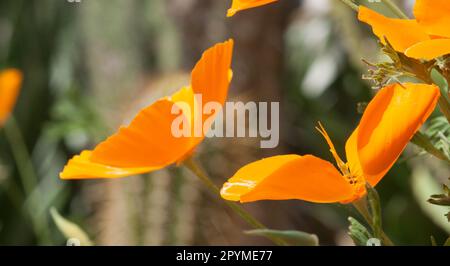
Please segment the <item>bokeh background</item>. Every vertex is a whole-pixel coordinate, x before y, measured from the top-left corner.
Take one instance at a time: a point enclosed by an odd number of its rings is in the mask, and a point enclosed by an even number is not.
[[[325,142],[315,129],[317,121],[322,121],[342,155],[345,141],[361,117],[357,106],[364,106],[374,92],[369,82],[360,78],[368,70],[360,58],[375,61],[380,59],[377,43],[371,35],[370,29],[357,21],[355,12],[337,0],[283,0],[278,3],[240,13],[229,20],[224,16],[231,0],[83,0],[76,2],[61,0],[1,0],[0,5],[0,68],[15,67],[22,69],[25,76],[23,89],[14,113],[18,128],[12,126],[0,131],[0,245],[65,245],[66,241],[51,218],[49,210],[53,206],[66,218],[80,225],[97,245],[244,245],[271,244],[265,239],[247,236],[241,232],[250,229],[219,200],[205,190],[190,173],[183,169],[173,167],[145,175],[113,180],[61,181],[58,176],[68,158],[84,149],[92,147],[134,116],[139,109],[189,83],[189,72],[204,50],[215,43],[233,37],[236,43],[233,64],[234,74],[229,100],[280,102],[281,140],[277,149],[260,150],[258,139],[207,139],[198,150],[197,156],[217,184],[221,184],[241,166],[256,159],[282,153],[313,154],[332,160]],[[382,202],[385,232],[398,244],[429,245],[431,234],[441,243],[450,234],[450,227],[444,216],[445,210],[428,204],[426,200],[430,194],[442,193],[439,186],[450,176],[448,167],[425,155],[411,145],[378,187]],[[347,234],[348,215],[359,217],[346,205],[318,205],[297,201],[246,203],[245,208],[271,228],[299,230],[317,234],[322,245],[353,245]],[[410,13],[412,1],[397,2]],[[388,15],[392,15],[375,4],[368,4]]]

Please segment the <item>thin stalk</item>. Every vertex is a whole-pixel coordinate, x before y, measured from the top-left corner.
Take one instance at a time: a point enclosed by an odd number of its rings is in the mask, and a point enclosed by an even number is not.
[[[9,117],[4,129],[5,135],[10,145],[13,156],[18,170],[22,185],[27,196],[31,196],[35,188],[37,191],[37,196],[41,196],[39,189],[38,179],[35,174],[35,170],[33,166],[32,161],[20,129],[14,117]],[[50,239],[48,229],[49,228],[45,220],[42,220],[34,214],[32,208],[27,208],[30,216],[34,231],[41,244],[50,243]],[[41,202],[38,198],[37,202]]]
[[[211,180],[195,160],[191,157],[183,162],[184,166],[188,169],[201,180],[204,185],[215,195],[220,198],[220,190]],[[229,207],[236,213],[251,226],[255,229],[267,229],[267,227],[265,226],[249,213],[245,210],[239,205],[233,202],[225,201],[223,202]],[[283,240],[276,238],[270,238],[274,243],[278,245],[287,245]]]
[[[405,19],[409,19],[409,18],[395,3],[391,0],[381,0],[382,3],[386,6],[395,14],[400,18]]]
[[[359,6],[356,4],[351,0],[341,0],[341,2],[342,2],[351,8],[355,11],[358,12],[359,10]]]
[[[352,203],[355,208],[361,215],[373,230],[374,230],[374,226],[372,217],[367,207],[367,202],[366,197]],[[389,246],[394,246],[393,242],[390,239],[382,229],[380,229],[381,239],[384,245]]]
[[[438,103],[439,108],[441,112],[446,118],[449,123],[450,123],[450,104],[446,98],[445,95],[441,95],[439,98]]]
[[[377,191],[368,183],[366,183],[367,197],[366,196],[367,201],[367,205],[369,206],[372,219],[373,229],[373,233],[375,237],[379,239],[383,239],[382,228],[382,224],[381,209],[379,196]]]
[[[428,137],[424,134],[419,131],[414,136],[411,140],[411,144],[412,143],[418,146],[423,149],[428,153],[435,157],[448,163],[450,163],[450,158],[449,158],[440,150],[434,146],[434,145]]]
[[[441,112],[446,118],[449,123],[450,123],[450,105],[449,100],[448,100],[446,95],[448,94],[448,88],[439,88],[441,89],[441,93],[440,97],[438,101],[438,105]],[[422,80],[428,84],[433,84],[433,80],[431,76],[431,72],[433,69],[435,70],[443,77],[447,80],[447,86],[450,86],[450,83],[448,83],[448,79],[446,74],[439,68],[435,67],[427,73],[429,75],[423,79]]]
[[[27,195],[31,194],[38,183],[38,180],[35,174],[34,168],[24,140],[15,118],[10,117],[4,129],[6,136],[11,148],[19,173],[24,190]]]

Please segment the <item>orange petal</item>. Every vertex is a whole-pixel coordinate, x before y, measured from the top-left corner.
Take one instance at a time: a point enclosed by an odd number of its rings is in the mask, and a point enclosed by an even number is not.
[[[194,115],[197,105],[194,94],[201,94],[203,105],[212,100],[223,104],[227,95],[229,83],[229,75],[234,41],[230,40],[216,45],[204,52],[201,58],[192,71],[192,85],[180,90],[167,99],[161,100],[141,111],[128,127],[125,127],[94,149],[92,156],[93,161],[104,164],[119,167],[163,167],[183,159],[203,139],[203,135],[195,136],[193,131]],[[177,116],[170,113],[173,105],[180,105],[182,101],[190,107],[190,117],[192,133],[191,137],[175,137],[172,133],[172,123]]]
[[[386,44],[385,37],[397,52],[404,52],[408,48],[416,43],[431,39],[420,25],[414,20],[409,20],[388,18],[370,9],[360,5],[358,19],[372,26],[372,29],[375,35],[380,39],[383,44]]]
[[[191,126],[191,130],[193,128],[194,120],[194,107],[196,104],[194,93],[191,87],[185,87],[181,89],[172,94],[168,99],[174,103],[179,106],[183,113],[188,114],[186,113],[191,112],[190,115],[191,116],[189,120]],[[184,110],[185,107],[190,109],[188,110]]]
[[[439,88],[434,85],[416,84],[406,83],[404,84],[394,84],[381,89],[368,105],[363,115],[357,130],[357,152],[360,165],[366,179],[372,186],[376,185],[392,166],[398,158],[410,140],[417,131],[433,111],[435,107],[440,94]],[[350,157],[355,156],[351,152]]]
[[[119,132],[110,137],[95,148],[92,154],[92,161],[98,163],[118,167],[130,168],[143,167],[161,168],[169,165],[175,162],[192,149],[190,137],[175,137],[171,131],[172,123],[178,115],[170,114],[174,103],[166,99],[161,99],[143,110],[136,116],[129,126],[120,128]]]
[[[8,69],[0,72],[0,127],[3,126],[15,105],[20,89],[23,77],[22,73],[16,69]]]
[[[415,4],[414,10],[414,14],[419,24],[425,28],[428,34],[433,35],[446,37],[450,37],[450,1],[446,0],[417,0]]]
[[[351,173],[356,176],[360,176],[363,177],[364,175],[360,164],[358,152],[357,148],[358,128],[358,126],[353,132],[349,138],[347,140],[345,148],[346,154],[347,163]]]
[[[102,178],[116,178],[139,174],[157,170],[153,168],[118,168],[100,164],[91,161],[91,151],[84,151],[79,155],[74,156],[68,163],[60,174],[60,179],[79,179]]]
[[[196,97],[201,96],[201,100],[202,106],[198,105],[198,110],[203,110],[206,104],[211,102],[218,103],[221,107],[225,102],[227,97],[229,85],[232,77],[231,65],[234,41],[231,39],[225,42],[217,44],[213,47],[204,52],[201,58],[194,68],[191,74],[192,89]],[[208,114],[203,114],[195,116],[194,110],[191,114],[200,119],[201,117],[201,126],[208,121],[212,122],[217,113]],[[207,133],[202,131],[202,137],[195,140],[198,143],[202,141],[204,135]],[[197,104],[201,101],[195,97],[195,103]],[[205,127],[209,128],[212,124],[207,125],[205,124]],[[194,124],[196,120],[192,119]],[[194,135],[198,136],[198,132]]]
[[[444,55],[450,54],[450,39],[434,39],[418,43],[412,46],[405,51],[405,54],[409,57],[417,59],[431,60]]]
[[[224,199],[234,201],[249,202],[261,200],[281,200],[296,199],[314,202],[323,203],[340,202],[350,200],[354,195],[354,189],[344,178],[332,164],[319,158],[309,155],[302,156],[296,155],[281,155],[260,160],[249,164],[243,167],[222,186],[221,195]]]
[[[96,166],[112,168],[120,174],[112,176],[125,176],[127,172],[131,173],[145,171],[151,171],[181,161],[192,152],[196,145],[203,139],[203,135],[199,136],[194,135],[177,137],[172,133],[172,124],[181,115],[185,115],[192,128],[194,123],[194,112],[196,107],[201,107],[195,100],[194,93],[201,93],[206,101],[217,101],[223,104],[227,95],[233,44],[232,40],[216,45],[206,51],[192,72],[192,86],[183,88],[169,97],[159,100],[138,113],[129,126],[123,127],[115,134],[97,146],[89,157],[89,163],[78,164],[76,174],[82,172],[81,176],[96,176],[84,173],[80,166],[86,166],[85,172],[90,173],[92,163]],[[181,109],[181,113],[172,114],[172,110]],[[184,106],[190,109],[190,114],[186,112]],[[77,157],[76,163],[81,161],[82,157]]]
[[[228,11],[227,16],[230,17],[237,13],[238,12],[243,10],[252,8],[264,5],[278,1],[276,0],[233,0],[232,5],[232,6]]]
[[[191,74],[192,83],[192,88],[195,94],[201,94],[203,105],[207,104],[209,102],[217,102],[223,105],[227,97],[229,84],[230,84],[230,69],[231,65],[234,41],[231,39],[223,43],[217,44],[213,47],[205,51],[199,61],[195,66]]]
[[[176,160],[176,163],[181,162],[191,155],[196,146],[204,139],[204,131],[196,132],[196,121],[200,120],[200,117],[203,117],[201,113],[196,114],[196,112],[200,112],[204,109],[200,106],[192,89],[192,87],[186,87],[181,89],[175,93],[171,96],[169,98],[174,104],[178,106],[189,122],[191,138],[190,141],[190,151],[186,152]],[[203,119],[199,124],[200,129],[202,129]],[[187,107],[189,109],[183,109]]]

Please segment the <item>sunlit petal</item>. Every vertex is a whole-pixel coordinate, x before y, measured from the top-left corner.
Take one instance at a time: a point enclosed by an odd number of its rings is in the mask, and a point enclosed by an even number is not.
[[[450,54],[450,39],[444,39],[434,39],[418,43],[412,46],[405,51],[405,54],[409,57],[417,59],[431,60],[444,55]]]
[[[450,38],[450,1],[446,0],[416,0],[414,10],[414,14],[419,24],[425,28],[428,34]]]
[[[204,52],[201,59],[199,61],[195,66],[191,74],[191,82],[192,90],[197,97],[201,94],[201,100],[202,105],[196,107],[204,111],[205,106],[210,103],[215,103],[223,106],[226,100],[230,83],[232,78],[232,74],[231,67],[234,43],[232,39],[228,40],[228,41],[218,44]],[[213,121],[217,113],[215,112],[211,114],[203,113],[196,118],[201,117],[201,124],[207,128],[211,127],[211,123],[207,124],[207,121]],[[196,144],[200,143],[207,132],[201,131],[201,137],[196,134],[197,138],[193,140]],[[193,101],[198,105],[200,99],[196,98]],[[197,120],[193,119],[193,124]],[[194,111],[191,115],[195,115]]]
[[[264,5],[278,1],[276,0],[233,0],[232,5],[232,6],[228,11],[227,16],[230,17],[237,13],[238,12],[243,10],[252,8]]]
[[[385,44],[385,37],[396,51],[403,52],[412,45],[430,39],[428,35],[420,25],[414,20],[395,19],[386,17],[370,9],[360,5],[358,16],[359,20],[370,25],[375,35]]]
[[[243,167],[231,178],[224,184],[220,195],[225,199],[234,201],[249,202],[261,200],[281,200],[296,199],[319,203],[336,202],[341,202],[353,198],[354,194],[354,189],[337,170],[332,164],[319,158],[309,155],[304,156],[294,155],[281,155],[260,160],[249,164]]]
[[[227,97],[229,85],[231,80],[230,76],[230,72],[234,42],[231,39],[223,43],[218,44],[204,52],[201,59],[199,61],[195,66],[191,74],[192,83],[192,88],[195,94],[201,94],[203,103],[204,105],[210,102],[217,102],[223,105]]]
[[[159,168],[170,165],[186,153],[192,149],[190,137],[177,137],[172,134],[172,122],[176,119],[177,115],[171,113],[174,102],[164,99],[162,99],[142,110],[134,119],[129,126],[123,127],[115,134],[97,146],[92,153],[92,161],[103,164],[119,167],[131,168],[140,167],[150,167]]]
[[[79,179],[102,178],[116,178],[139,174],[149,172],[157,169],[155,168],[120,168],[104,165],[97,163],[91,162],[91,151],[84,151],[79,155],[74,156],[67,164],[64,169],[60,174],[61,179]]]
[[[364,174],[361,167],[357,148],[358,128],[358,126],[352,133],[348,139],[347,140],[345,148],[346,154],[347,163],[350,170],[353,175],[360,176],[364,178]]]
[[[161,99],[140,111],[128,126],[121,127],[118,132],[99,144],[89,155],[89,164],[85,157],[76,157],[70,162],[78,168],[70,167],[62,173],[71,173],[69,169],[76,169],[75,174],[81,173],[82,178],[94,178],[99,173],[101,178],[107,175],[95,167],[106,167],[104,171],[112,169],[116,172],[110,177],[126,176],[128,172],[132,174],[144,170],[150,171],[162,168],[171,164],[180,162],[190,155],[204,137],[202,129],[199,136],[193,129],[196,122],[194,112],[199,108],[203,108],[196,99],[195,94],[201,94],[204,105],[211,100],[223,105],[227,95],[230,78],[233,40],[218,44],[207,50],[192,71],[192,84],[179,90],[169,97]],[[185,118],[191,130],[190,134],[181,136],[173,133],[173,122],[181,116]],[[75,176],[72,174],[63,174],[62,176]],[[200,126],[203,130],[202,120]]]
[[[366,179],[372,186],[376,185],[392,166],[400,155],[410,140],[433,111],[440,95],[439,87],[433,85],[417,84],[405,83],[407,84],[394,84],[381,89],[369,104],[365,111],[358,127],[357,150],[360,165]],[[351,152],[350,157],[355,156]]]

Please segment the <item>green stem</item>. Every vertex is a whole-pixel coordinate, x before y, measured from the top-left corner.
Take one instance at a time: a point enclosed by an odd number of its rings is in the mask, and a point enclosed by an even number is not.
[[[439,159],[448,162],[446,163],[450,163],[450,158],[449,158],[440,150],[436,148],[428,137],[424,134],[420,132],[417,132],[411,140],[412,143],[418,146],[423,149],[428,153],[434,156]]]
[[[13,117],[10,117],[4,129],[5,131],[5,135],[7,138],[11,148],[14,158],[16,162],[23,187],[26,194],[29,195],[33,192],[33,189],[37,186],[38,182],[37,178],[35,175],[34,168],[24,140],[16,121]]]
[[[367,205],[370,206],[370,210],[372,219],[373,229],[374,236],[379,239],[383,239],[382,232],[382,226],[381,209],[379,196],[376,190],[368,183],[366,183],[367,197]]]
[[[441,112],[446,118],[449,123],[450,123],[450,104],[444,94],[439,97],[438,104],[439,108]]]
[[[361,215],[369,225],[372,229],[374,232],[375,230],[373,220],[369,210],[367,207],[367,198],[365,197],[357,201],[353,202],[353,205],[355,208]],[[393,243],[383,230],[380,227],[380,232],[379,233],[381,237],[381,239],[384,245],[389,246],[393,246],[394,244]]]
[[[351,8],[355,11],[358,12],[359,10],[359,6],[356,4],[351,0],[341,0],[341,2],[342,2]]]
[[[26,195],[31,196],[33,192],[35,188],[37,197],[36,203],[43,202],[40,200],[41,196],[39,189],[38,179],[35,173],[30,154],[29,153],[20,129],[14,117],[10,116],[4,128],[5,135],[10,145],[11,149],[19,174]],[[27,207],[35,233],[41,244],[50,243],[50,236],[45,218],[42,221],[35,213],[34,208]]]
[[[450,158],[449,158],[438,149],[434,146],[427,136],[419,132],[417,132],[411,141],[413,143],[421,147],[426,151],[436,157],[440,159],[445,161],[450,162]],[[438,105],[441,112],[450,124],[450,104],[446,95],[448,93],[446,89],[440,87],[441,94],[438,100]],[[434,67],[425,73],[421,74],[417,73],[414,73],[417,78],[425,83],[430,85],[434,84],[432,79],[431,72],[433,69],[440,73],[444,78],[445,76],[441,69]]]
[[[405,19],[409,19],[409,18],[395,3],[391,0],[381,0],[383,4],[384,4],[395,14],[400,18]]]
[[[441,94],[438,101],[438,105],[441,112],[446,118],[449,123],[450,123],[450,105],[449,101],[447,97],[448,91],[448,89],[440,87],[441,93]],[[433,84],[433,80],[431,74],[431,70],[435,70],[443,77],[447,80],[447,86],[450,86],[450,83],[448,83],[447,75],[439,68],[437,67],[433,67],[435,68],[430,69],[425,76],[426,77],[420,77],[416,75],[417,77],[428,84]]]
[[[210,191],[217,196],[220,197],[220,190],[211,180],[195,160],[191,157],[183,162],[184,166],[189,169],[192,173],[196,175]],[[249,213],[245,210],[239,205],[233,202],[224,201],[226,205],[232,209],[236,213],[251,226],[255,229],[267,229],[267,227],[265,226]],[[278,245],[286,245],[285,242],[277,238],[270,238],[274,243]]]

